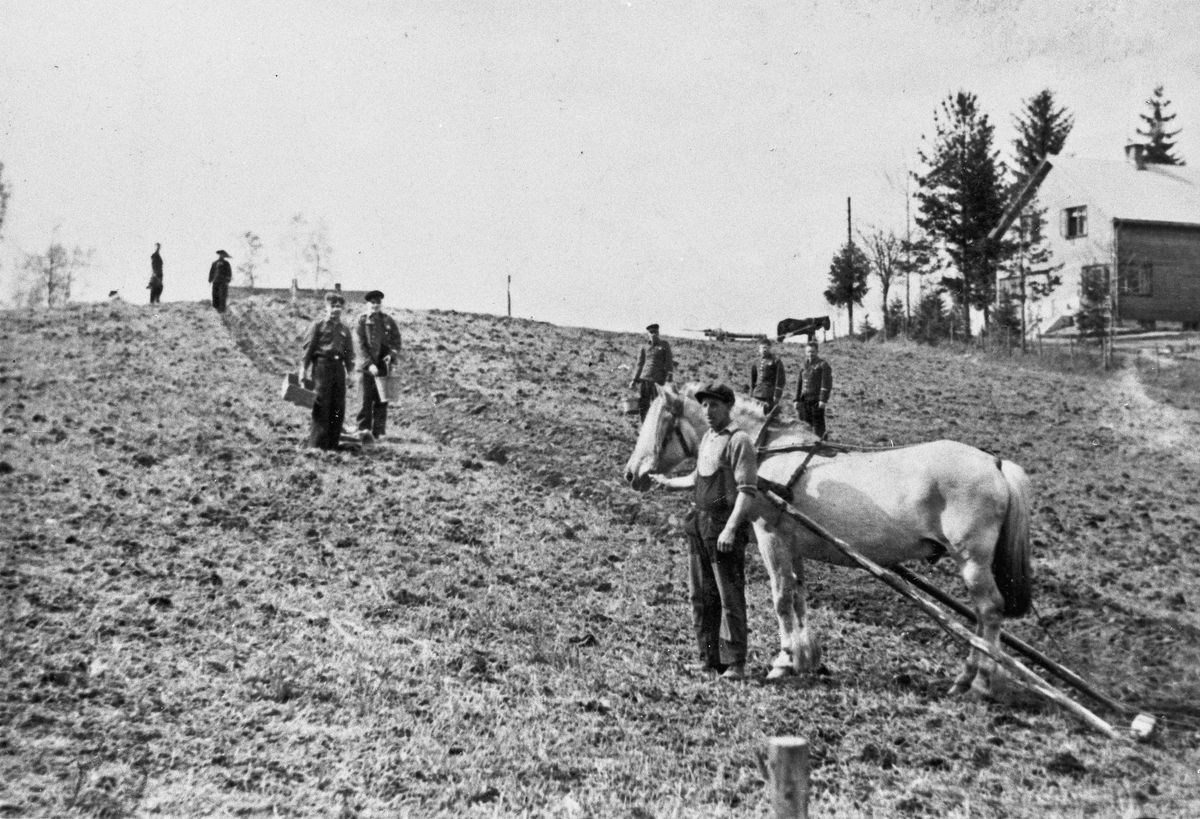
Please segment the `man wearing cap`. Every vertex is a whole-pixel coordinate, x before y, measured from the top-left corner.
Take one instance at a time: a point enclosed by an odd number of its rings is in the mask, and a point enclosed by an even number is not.
[[[673,380],[674,363],[670,344],[659,337],[659,324],[647,325],[648,343],[640,349],[630,387],[639,391],[639,417],[643,421],[657,392],[656,387]]]
[[[353,367],[354,353],[350,330],[340,321],[345,302],[341,293],[326,293],[326,317],[313,323],[305,338],[300,373],[302,383],[307,382],[311,370],[316,394],[308,443],[309,446],[329,450],[338,449],[345,412],[346,379]]]
[[[669,478],[654,473],[650,478],[667,489],[694,489],[696,506],[685,525],[690,548],[689,590],[693,609],[693,623],[702,667],[720,672],[726,680],[744,680],[748,635],[744,586],[744,557],[750,529],[749,519],[757,496],[757,461],[754,445],[747,433],[729,424],[735,399],[732,390],[725,384],[712,384],[697,391],[696,398],[703,404],[709,426],[699,445],[695,469],[689,475]]]
[[[384,294],[377,289],[366,293],[365,299],[370,305],[369,311],[358,318],[355,332],[361,357],[359,366],[362,380],[362,407],[357,416],[357,427],[360,432],[368,431],[376,438],[382,438],[386,432],[388,402],[378,393],[375,375],[388,375],[394,362],[398,361],[401,347],[401,335],[396,320],[381,311]]]
[[[768,337],[759,340],[760,360],[751,368],[751,396],[764,404],[765,409],[768,413],[773,410],[783,393],[786,380],[784,363],[772,353],[772,343]]]
[[[825,409],[832,391],[832,372],[829,363],[818,356],[818,343],[811,339],[806,346],[805,357],[801,369],[796,396],[795,404],[799,418],[811,426],[815,434],[820,438],[824,438],[826,431]]]
[[[228,261],[229,255],[223,250],[216,251],[218,257],[211,265],[208,279],[212,286],[212,306],[220,312],[224,312],[226,308],[229,283],[232,279],[232,270]]]

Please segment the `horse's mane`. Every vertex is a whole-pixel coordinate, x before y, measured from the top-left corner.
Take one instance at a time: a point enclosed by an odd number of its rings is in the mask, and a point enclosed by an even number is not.
[[[769,428],[769,442],[770,446],[811,443],[817,440],[810,427],[795,418],[784,417],[778,412]],[[753,439],[757,437],[766,419],[767,414],[761,402],[739,393],[735,393],[735,402],[731,415],[732,424],[748,433]],[[663,386],[663,394],[670,411],[677,415],[682,411],[684,398],[695,401],[695,394],[706,385],[697,382],[689,382],[679,387],[669,383]]]

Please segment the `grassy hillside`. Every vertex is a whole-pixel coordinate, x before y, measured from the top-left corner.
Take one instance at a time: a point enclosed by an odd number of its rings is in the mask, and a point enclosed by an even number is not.
[[[676,817],[769,815],[754,757],[771,735],[806,735],[815,755],[813,816],[1184,816],[1200,814],[1200,659],[1197,401],[1152,402],[1130,374],[1106,379],[1056,374],[921,347],[829,344],[836,380],[830,427],[839,440],[900,443],[948,437],[992,449],[1025,465],[1035,484],[1036,615],[1011,628],[1113,694],[1169,717],[1156,742],[1129,748],[1107,743],[1067,717],[1034,704],[998,705],[945,698],[963,652],[909,605],[862,573],[811,566],[812,615],[825,645],[826,667],[816,676],[771,686],[760,682],[777,640],[762,563],[749,559],[753,683],[732,686],[686,673],[691,639],[680,496],[632,493],[619,480],[636,431],[616,413],[637,337],[449,312],[399,312],[412,390],[393,410],[391,439],[357,454],[305,450],[306,412],[278,400],[280,374],[294,366],[307,317],[282,304],[247,299],[222,318],[200,305],[86,305],[59,312],[5,315],[0,489],[3,507],[0,816],[143,815],[479,815]],[[727,378],[742,387],[754,352],[748,345],[676,341],[683,379]],[[962,585],[945,563],[920,570],[960,597]],[[792,378],[800,350],[786,346]]]

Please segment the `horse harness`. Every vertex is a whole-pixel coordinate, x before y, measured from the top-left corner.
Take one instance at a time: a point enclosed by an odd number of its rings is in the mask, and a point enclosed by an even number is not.
[[[664,435],[660,443],[659,452],[665,451],[673,434],[676,438],[686,459],[694,456],[698,453],[689,446],[686,438],[683,434],[680,425],[680,417],[671,412],[672,422],[669,428]]]

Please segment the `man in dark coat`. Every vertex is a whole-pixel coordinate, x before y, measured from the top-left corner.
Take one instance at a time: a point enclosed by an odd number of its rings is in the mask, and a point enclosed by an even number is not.
[[[657,393],[656,387],[673,380],[674,363],[670,344],[659,337],[659,324],[651,324],[646,327],[648,338],[647,345],[640,349],[630,386],[639,391],[639,419],[644,420],[649,408]]]
[[[148,287],[150,291],[150,304],[155,304],[159,303],[162,290],[163,290],[163,261],[159,252],[161,247],[161,243],[156,243],[155,250],[151,256],[152,270],[152,275],[149,282]]]
[[[811,426],[817,437],[824,438],[826,433],[825,409],[830,397],[832,388],[832,373],[830,365],[818,356],[818,344],[814,339],[806,345],[805,357],[800,374],[795,404],[799,418]]]
[[[353,368],[354,354],[350,330],[340,320],[345,301],[340,293],[326,293],[326,317],[315,322],[308,331],[304,343],[300,374],[302,384],[312,375],[316,396],[312,411],[312,421],[308,442],[309,446],[330,450],[339,448],[345,410],[346,379]]]
[[[709,426],[698,447],[695,470],[689,475],[669,478],[654,473],[650,478],[667,489],[694,489],[696,506],[684,525],[690,548],[689,590],[693,609],[693,624],[702,668],[719,672],[728,680],[744,680],[748,641],[744,563],[753,507],[757,497],[757,454],[749,435],[731,424],[731,412],[736,399],[727,384],[712,384],[696,392],[696,398],[703,404]]]
[[[208,279],[212,286],[212,306],[220,312],[224,312],[226,308],[229,285],[232,279],[232,270],[228,261],[229,255],[223,249],[216,252],[218,257],[211,265]]]
[[[751,368],[751,396],[763,403],[767,412],[771,411],[776,405],[781,397],[785,386],[786,376],[783,362],[773,354],[771,340],[763,337],[759,343],[760,360]]]
[[[369,431],[374,438],[382,438],[386,432],[388,405],[385,397],[379,394],[375,380],[376,375],[385,376],[390,373],[393,365],[398,362],[401,346],[401,335],[396,320],[382,312],[383,293],[377,289],[366,294],[365,299],[370,305],[369,312],[359,317],[355,332],[361,357],[359,366],[362,386],[362,407],[357,416],[357,425],[360,432]]]

